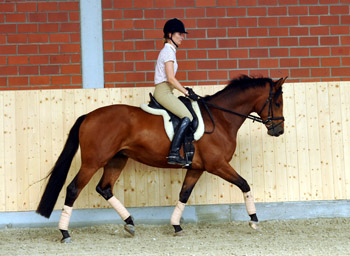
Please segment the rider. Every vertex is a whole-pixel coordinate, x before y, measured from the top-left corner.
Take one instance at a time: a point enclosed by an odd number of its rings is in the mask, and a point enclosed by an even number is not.
[[[174,88],[182,92],[185,96],[189,96],[189,91],[181,85],[179,81],[175,77],[178,66],[176,59],[176,51],[179,45],[181,45],[182,41],[186,33],[184,25],[179,19],[174,18],[166,22],[163,29],[164,35],[164,48],[160,51],[155,68],[155,85],[154,98],[165,108],[180,118],[181,122],[178,129],[175,134],[172,141],[168,158],[168,164],[183,165],[181,166],[190,165],[181,156],[179,152],[184,137],[187,129],[189,126],[193,118],[191,113],[186,107],[173,93]]]

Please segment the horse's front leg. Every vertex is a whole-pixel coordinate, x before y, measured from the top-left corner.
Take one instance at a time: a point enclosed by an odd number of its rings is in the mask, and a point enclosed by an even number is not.
[[[171,217],[171,218],[170,222],[173,226],[175,230],[175,235],[177,235],[181,234],[182,229],[180,225],[180,220],[186,204],[194,187],[201,175],[202,175],[203,171],[199,170],[188,170],[185,177],[179,196],[179,201],[178,201]]]
[[[249,224],[253,229],[257,229],[258,227],[258,220],[253,196],[251,192],[250,187],[246,180],[239,175],[227,162],[224,162],[218,167],[210,169],[207,171],[209,172],[216,175],[233,184],[234,184],[239,187],[243,194],[247,212],[250,217],[250,221]]]

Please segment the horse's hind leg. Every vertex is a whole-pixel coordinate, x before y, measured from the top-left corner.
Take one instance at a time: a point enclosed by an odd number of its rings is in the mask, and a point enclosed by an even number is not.
[[[123,205],[113,194],[112,190],[115,183],[122,171],[127,162],[128,158],[122,155],[118,155],[111,159],[104,168],[104,172],[102,177],[99,183],[96,188],[96,191],[103,197],[107,200],[125,222],[126,223],[124,227],[126,231],[132,235],[135,233],[134,226],[133,218],[127,210]]]
[[[201,176],[203,172],[202,170],[188,170],[185,177],[179,196],[179,201],[178,201],[171,217],[171,218],[170,222],[173,226],[175,230],[175,235],[177,235],[181,234],[182,229],[180,225],[180,221],[185,205],[187,202],[195,185]]]
[[[63,243],[69,243],[71,240],[68,230],[69,223],[73,208],[73,204],[78,197],[80,193],[96,172],[99,168],[90,168],[82,166],[78,173],[70,184],[68,185],[66,195],[64,207],[63,207],[59,223],[59,228],[61,232],[63,237],[61,241]]]

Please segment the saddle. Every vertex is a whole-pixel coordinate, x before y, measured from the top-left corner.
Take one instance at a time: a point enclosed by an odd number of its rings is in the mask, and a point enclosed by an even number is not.
[[[185,135],[183,145],[184,155],[186,161],[192,161],[194,154],[194,147],[192,141],[199,140],[204,133],[204,124],[197,101],[193,101],[183,96],[177,97],[179,98],[189,110],[193,117],[191,124]],[[164,120],[164,126],[169,139],[171,141],[181,122],[181,119],[166,109],[160,104],[156,100],[150,92],[150,101],[148,105],[144,104],[141,105],[141,109],[142,109],[148,113],[156,115],[162,115]]]
[[[158,103],[151,93],[149,94],[150,98],[150,101],[148,105],[150,108],[159,109],[164,109],[169,115],[173,125],[175,131],[176,131],[181,121],[180,118],[173,114]],[[190,129],[193,135],[196,130],[198,126],[198,119],[197,115],[194,110],[192,106],[191,102],[189,99],[182,96],[180,96],[179,99],[180,101],[184,103],[184,104],[188,109],[192,115],[193,117],[193,119],[190,126]]]

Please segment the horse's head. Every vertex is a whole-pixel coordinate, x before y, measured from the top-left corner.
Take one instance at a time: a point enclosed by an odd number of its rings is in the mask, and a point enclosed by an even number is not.
[[[269,135],[278,137],[284,133],[284,126],[283,107],[282,86],[285,81],[287,77],[279,79],[278,81],[273,81],[271,84],[266,86],[268,92],[262,97],[258,97],[262,99],[257,103],[257,112],[263,121],[263,122],[268,130]]]

